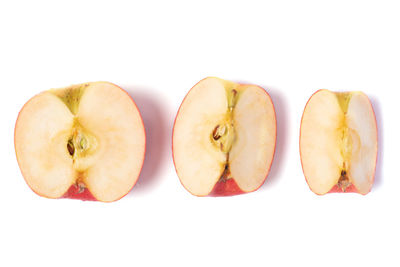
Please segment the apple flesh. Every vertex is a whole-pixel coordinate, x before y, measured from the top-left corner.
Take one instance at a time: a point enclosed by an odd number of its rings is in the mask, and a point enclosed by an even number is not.
[[[321,195],[331,192],[354,192],[366,195],[370,191],[373,184],[378,149],[376,120],[372,106],[367,96],[361,92],[349,92],[337,93],[326,90],[318,90],[309,100],[305,108],[302,119],[300,133],[300,152],[303,171],[310,189],[316,194]]]
[[[49,90],[36,95],[26,103],[20,112],[15,127],[15,149],[18,162],[22,173],[27,183],[34,192],[41,196],[49,198],[73,198],[85,200],[96,200],[107,202],[118,200],[129,192],[138,179],[144,159],[145,147],[145,132],[141,116],[135,104],[128,94],[116,85],[105,82],[95,82],[70,86],[66,88]]]
[[[271,99],[265,90],[260,87],[253,85],[239,84],[211,77],[202,80],[191,89],[183,101],[176,117],[173,132],[173,157],[176,170],[182,184],[192,194],[198,196],[224,196],[233,195],[255,191],[264,183],[270,168],[274,155],[276,139],[276,120],[274,107]]]

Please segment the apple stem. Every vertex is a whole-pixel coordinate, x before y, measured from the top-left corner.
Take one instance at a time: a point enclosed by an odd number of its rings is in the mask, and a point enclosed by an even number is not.
[[[83,193],[85,189],[86,188],[84,184],[80,183],[77,184],[78,188],[78,193]]]
[[[341,175],[338,181],[338,184],[337,182],[339,189],[340,187],[342,191],[345,192],[345,191],[351,184],[351,182],[350,182],[348,177],[347,174],[346,170],[342,170],[341,173]]]
[[[219,179],[219,182],[225,182],[229,179],[232,179],[228,176],[230,176],[230,172],[228,160],[225,165],[224,170]]]

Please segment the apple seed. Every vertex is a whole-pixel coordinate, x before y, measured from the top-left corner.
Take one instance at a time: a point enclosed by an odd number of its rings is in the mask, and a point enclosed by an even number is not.
[[[70,155],[73,156],[75,151],[75,150],[72,139],[69,139],[67,143],[67,148]]]

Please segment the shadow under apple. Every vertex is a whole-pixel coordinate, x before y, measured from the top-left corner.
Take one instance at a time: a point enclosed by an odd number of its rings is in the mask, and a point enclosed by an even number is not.
[[[151,90],[139,87],[130,87],[128,86],[124,88],[134,101],[138,108],[142,117],[146,133],[146,151],[143,166],[138,180],[136,184],[127,196],[137,195],[139,193],[147,192],[160,178],[159,172],[164,162],[169,162],[165,158],[169,154],[164,152],[168,151],[167,145],[170,134],[167,122],[168,118],[166,116],[165,107],[161,104],[161,100],[159,100],[149,93]]]
[[[376,119],[378,134],[378,152],[376,165],[375,174],[374,184],[372,190],[373,192],[375,187],[376,188],[377,188],[381,186],[383,182],[382,169],[383,155],[384,153],[383,148],[384,150],[383,130],[384,132],[382,112],[380,104],[378,100],[378,99],[373,96],[369,96],[375,115]]]
[[[288,117],[287,102],[284,97],[279,91],[280,90],[272,89],[267,86],[262,88],[264,88],[270,96],[274,105],[275,112],[276,116],[277,126],[277,131],[275,152],[274,156],[268,176],[264,184],[260,189],[267,188],[274,185],[277,181],[282,172],[286,155],[288,132]]]

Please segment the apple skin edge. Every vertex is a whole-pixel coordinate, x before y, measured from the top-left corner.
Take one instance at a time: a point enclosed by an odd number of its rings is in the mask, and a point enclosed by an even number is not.
[[[356,187],[352,184],[344,191],[336,184],[329,190],[326,194],[333,193],[357,193],[362,195],[366,195],[371,191],[364,194],[360,193]],[[303,120],[305,109],[306,109],[309,102],[314,95],[321,91],[326,89],[319,89],[311,95],[306,104],[304,108],[300,124],[299,145],[300,159],[303,173],[304,177],[306,177],[304,170],[303,161],[302,162],[301,151],[300,141],[301,139],[301,127]],[[371,102],[369,98],[368,97],[369,104],[374,116],[375,121],[375,125],[377,133],[378,133],[377,123],[375,113]],[[377,162],[378,159],[376,155],[376,159],[373,173],[374,173],[373,179],[371,183],[373,184],[375,179],[375,174]],[[320,196],[325,194],[323,194],[318,194],[313,191],[309,183],[308,182],[307,178],[305,178],[306,182],[310,190],[314,193]],[[370,191],[371,189],[372,189],[372,185],[371,187]],[[377,141],[378,144],[378,139]],[[378,134],[377,137],[378,138]]]
[[[263,90],[268,97],[271,101],[273,108],[274,115],[275,119],[275,139],[273,155],[272,159],[269,166],[268,165],[268,170],[264,179],[260,185],[255,189],[251,191],[247,192],[240,189],[236,182],[233,178],[226,180],[221,180],[217,181],[210,193],[206,195],[196,195],[186,188],[179,177],[179,174],[176,165],[173,153],[173,139],[176,121],[182,105],[186,99],[192,89],[197,86],[200,82],[209,78],[214,78],[214,76],[210,76],[205,78],[204,78],[195,84],[187,93],[182,101],[178,110],[176,114],[175,119],[173,124],[171,148],[173,161],[175,170],[178,175],[179,180],[182,186],[191,194],[195,196],[201,197],[208,196],[216,197],[231,196],[253,192],[258,190],[265,182],[267,178],[271,168],[274,158],[276,150],[277,126],[276,113],[274,104],[270,96],[267,91],[263,88],[259,86],[256,86]],[[238,83],[240,85],[244,85],[246,84]]]
[[[115,86],[124,92],[131,100],[133,104],[138,111],[143,128],[144,134],[144,153],[143,158],[140,169],[139,174],[132,186],[127,192],[127,193],[123,195],[119,198],[112,201],[102,201],[95,198],[90,191],[86,187],[83,191],[79,192],[79,188],[76,184],[72,184],[68,190],[60,197],[55,199],[64,199],[62,198],[75,199],[85,201],[98,201],[106,203],[109,202],[114,202],[121,199],[127,195],[133,188],[139,179],[140,178],[140,174],[143,168],[146,152],[147,139],[146,134],[146,130],[145,130],[143,118],[138,107],[133,99],[129,94],[129,93],[117,85],[113,83],[109,82],[104,83],[109,83]],[[16,122],[14,128],[14,149],[16,152],[16,141],[15,143],[16,126],[18,122],[19,116],[21,112],[25,107],[36,95],[35,95],[25,103],[18,114]],[[26,183],[33,192],[39,196],[49,198],[39,194],[29,185],[21,168],[20,169],[21,173]],[[16,154],[16,158],[19,166],[18,156]]]

